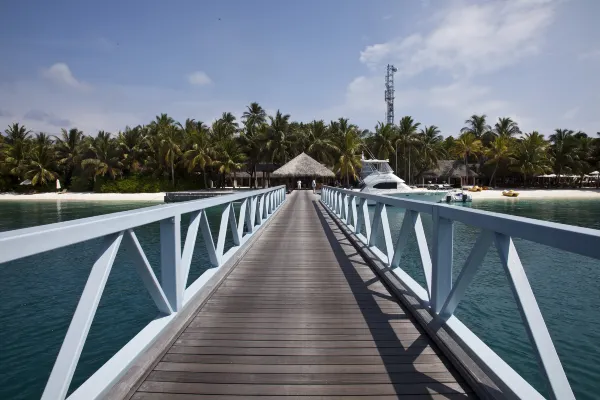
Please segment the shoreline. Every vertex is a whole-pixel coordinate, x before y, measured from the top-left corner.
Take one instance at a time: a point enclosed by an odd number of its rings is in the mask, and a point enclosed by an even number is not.
[[[139,201],[164,203],[165,192],[153,193],[102,193],[80,192],[68,192],[59,194],[55,193],[22,194],[10,193],[0,193],[0,201],[93,201],[132,201],[130,202]],[[600,189],[517,189],[514,191],[519,192],[519,196],[515,198],[502,196],[502,190],[487,190],[479,192],[466,192],[472,195],[473,201],[488,200],[507,200],[514,201],[520,199],[596,199],[600,200]]]
[[[0,201],[118,201],[139,201],[164,203],[165,192],[153,193],[101,193],[79,192],[68,192],[59,194],[57,193],[19,194],[13,193],[0,193]]]
[[[466,192],[472,195],[473,201],[480,200],[507,200],[514,201],[520,199],[595,199],[600,200],[600,189],[585,188],[583,189],[512,189],[520,195],[517,197],[510,197],[502,196],[502,190],[486,190],[479,192]]]

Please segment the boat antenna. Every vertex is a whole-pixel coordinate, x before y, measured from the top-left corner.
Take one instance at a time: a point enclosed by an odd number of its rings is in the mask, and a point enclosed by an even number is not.
[[[363,144],[362,146],[365,151],[366,151],[368,156],[372,159],[376,159],[376,157],[374,155],[367,146]],[[363,151],[362,155],[362,159],[364,159],[364,151]]]

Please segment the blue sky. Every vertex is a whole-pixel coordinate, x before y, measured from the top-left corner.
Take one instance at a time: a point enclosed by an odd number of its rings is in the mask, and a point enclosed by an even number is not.
[[[93,135],[99,129],[115,132],[127,126],[145,123],[164,111],[181,121],[188,117],[210,122],[226,110],[240,116],[248,102],[257,101],[271,113],[279,109],[298,120],[347,118],[369,130],[386,115],[383,98],[385,65],[392,62],[399,70],[396,76],[396,119],[407,114],[426,125],[437,124],[445,135],[456,134],[471,113],[485,113],[492,121],[500,116],[513,116],[526,131],[537,130],[548,135],[555,128],[580,129],[592,134],[600,130],[600,28],[594,18],[600,14],[600,2],[593,0],[439,0],[217,1],[92,1],[51,1],[0,2],[0,50],[0,127],[19,120],[35,131],[58,133],[60,129],[76,126]]]

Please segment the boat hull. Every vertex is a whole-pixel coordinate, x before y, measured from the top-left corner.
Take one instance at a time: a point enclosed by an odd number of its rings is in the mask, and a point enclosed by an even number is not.
[[[423,201],[436,203],[442,201],[445,197],[447,193],[446,191],[416,191],[414,192],[406,192],[384,193],[379,193],[377,194],[385,195],[398,198]],[[374,205],[377,204],[373,201],[369,200],[367,205]]]

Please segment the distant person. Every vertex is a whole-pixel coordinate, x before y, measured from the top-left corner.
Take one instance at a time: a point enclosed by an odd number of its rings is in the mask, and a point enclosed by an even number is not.
[[[313,178],[312,182],[311,186],[312,185],[313,194],[316,194],[316,182]]]
[[[302,184],[301,180],[298,180],[297,183],[297,187],[300,191]]]

